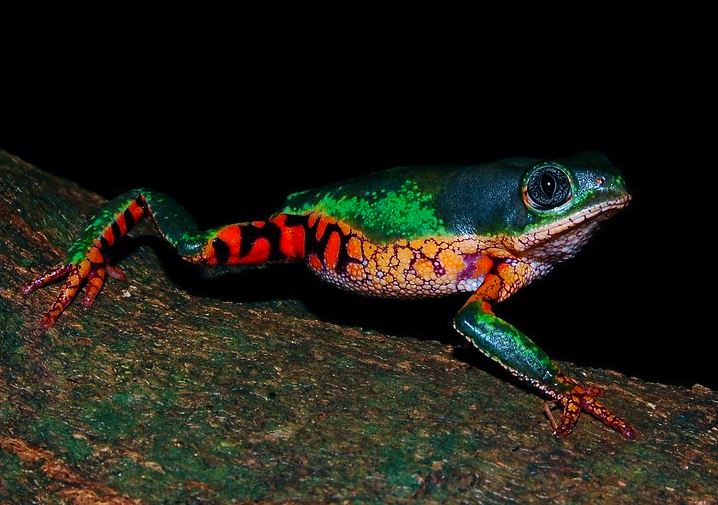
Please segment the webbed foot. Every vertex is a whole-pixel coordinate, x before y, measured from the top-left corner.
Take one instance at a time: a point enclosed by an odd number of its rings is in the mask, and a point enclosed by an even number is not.
[[[621,433],[624,438],[632,440],[637,437],[637,432],[630,423],[617,417],[607,408],[595,399],[603,394],[600,388],[594,386],[584,387],[562,374],[560,380],[569,388],[566,392],[554,394],[554,399],[563,409],[562,416],[558,424],[554,426],[554,435],[558,438],[562,438],[570,434],[583,411],[602,421],[606,425]]]
[[[86,282],[88,287],[85,295],[81,302],[83,306],[87,307],[91,306],[104,283],[106,275],[124,282],[126,276],[118,269],[111,266],[103,256],[95,251],[90,252],[95,252],[95,256],[99,256],[99,261],[92,261],[89,256],[78,263],[59,264],[52,268],[38,275],[28,282],[22,285],[20,289],[23,294],[27,295],[40,288],[56,280],[67,277],[62,286],[60,292],[48,311],[42,317],[39,324],[43,331],[53,326],[66,307],[72,302],[81,286]]]

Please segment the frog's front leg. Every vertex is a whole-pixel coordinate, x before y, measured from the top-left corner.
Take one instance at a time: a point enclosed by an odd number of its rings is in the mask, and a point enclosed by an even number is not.
[[[613,414],[594,398],[602,393],[595,387],[584,387],[562,373],[558,367],[534,342],[511,325],[499,318],[492,312],[490,302],[498,300],[506,281],[498,274],[488,274],[477,291],[467,302],[454,319],[454,327],[476,347],[489,357],[496,361],[518,378],[537,389],[563,407],[562,418],[555,428],[554,435],[560,438],[570,434],[582,411],[588,412],[608,426],[618,431],[627,439],[634,439],[638,433],[631,425]]]

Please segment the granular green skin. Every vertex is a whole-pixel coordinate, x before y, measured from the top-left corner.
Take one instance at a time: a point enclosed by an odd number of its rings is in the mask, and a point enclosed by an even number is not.
[[[385,241],[401,237],[410,240],[414,238],[429,236],[442,236],[446,234],[443,221],[437,217],[432,194],[421,191],[417,183],[407,179],[395,190],[383,188],[370,189],[354,195],[344,192],[342,186],[330,190],[314,192],[309,191],[291,195],[287,200],[287,206],[281,211],[290,214],[308,214],[316,211],[345,222],[358,229],[371,238]]]

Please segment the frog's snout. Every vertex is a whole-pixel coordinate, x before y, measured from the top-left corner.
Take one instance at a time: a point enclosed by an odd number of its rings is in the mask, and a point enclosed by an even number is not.
[[[602,192],[612,195],[615,199],[620,200],[628,204],[632,198],[632,195],[628,189],[625,178],[622,174],[608,174],[606,175],[597,177],[595,182]]]

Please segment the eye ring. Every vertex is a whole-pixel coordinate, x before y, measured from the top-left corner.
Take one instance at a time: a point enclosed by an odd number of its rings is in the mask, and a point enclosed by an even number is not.
[[[560,206],[567,202],[571,197],[571,182],[567,173],[562,169],[555,165],[544,165],[537,168],[530,176],[527,182],[526,189],[527,203],[537,210],[549,210]]]

